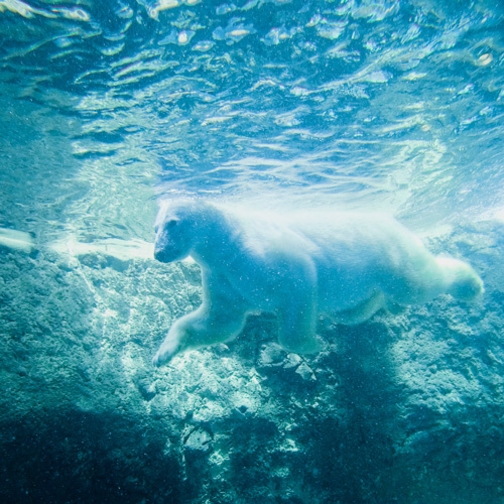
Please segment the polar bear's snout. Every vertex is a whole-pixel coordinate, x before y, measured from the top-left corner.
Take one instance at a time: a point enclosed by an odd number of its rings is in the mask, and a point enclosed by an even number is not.
[[[154,251],[154,257],[157,261],[164,262],[169,262],[166,257],[167,255],[165,250],[161,248],[155,248]]]
[[[190,243],[188,243],[184,236],[179,233],[169,231],[161,228],[157,233],[154,245],[154,258],[158,261],[165,263],[169,263],[175,261],[183,259],[189,254],[190,248]]]
[[[169,263],[179,259],[183,255],[181,250],[176,245],[173,241],[168,239],[162,235],[159,237],[157,237],[154,246],[154,258],[158,261],[165,263]]]

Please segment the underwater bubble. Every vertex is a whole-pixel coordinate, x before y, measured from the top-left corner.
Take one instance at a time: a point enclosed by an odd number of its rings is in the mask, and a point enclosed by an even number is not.
[[[216,8],[216,14],[219,15],[224,15],[234,11],[237,9],[236,5],[232,4],[224,4]]]
[[[484,53],[486,54],[483,54],[477,59],[476,64],[478,66],[486,66],[493,62],[493,58],[492,54],[488,53]]]
[[[197,51],[204,52],[208,51],[213,48],[216,44],[212,41],[204,40],[205,41],[200,41],[195,44],[192,48],[193,51]]]

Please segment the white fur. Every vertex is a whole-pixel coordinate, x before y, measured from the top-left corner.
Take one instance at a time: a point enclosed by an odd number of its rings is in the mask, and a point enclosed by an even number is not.
[[[320,349],[315,327],[318,316],[323,315],[338,323],[357,324],[369,318],[382,307],[426,302],[444,292],[469,302],[483,293],[483,283],[471,267],[458,259],[434,257],[414,235],[393,219],[382,215],[325,212],[301,212],[287,217],[238,211],[196,200],[162,203],[156,222],[155,258],[163,262],[171,262],[190,256],[201,266],[203,279],[203,303],[198,309],[176,320],[153,360],[155,365],[162,365],[184,350],[231,340],[242,331],[247,314],[253,312],[271,312],[277,314],[280,344],[289,352],[308,353]]]

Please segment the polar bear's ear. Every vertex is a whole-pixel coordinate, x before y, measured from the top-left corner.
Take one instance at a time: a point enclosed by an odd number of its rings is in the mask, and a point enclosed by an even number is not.
[[[178,223],[178,220],[176,219],[171,219],[165,224],[166,229],[172,229],[176,227]]]

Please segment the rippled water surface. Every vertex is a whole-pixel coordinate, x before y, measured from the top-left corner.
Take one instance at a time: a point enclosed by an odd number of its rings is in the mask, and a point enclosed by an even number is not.
[[[483,0],[267,1],[150,0],[61,2],[0,0],[0,101],[2,166],[0,170],[0,226],[30,232],[43,241],[74,235],[83,242],[107,237],[150,240],[156,193],[188,193],[228,199],[247,199],[268,207],[295,205],[312,206],[329,204],[348,208],[385,209],[420,227],[485,217],[499,210],[503,193],[504,9],[500,2]]]

